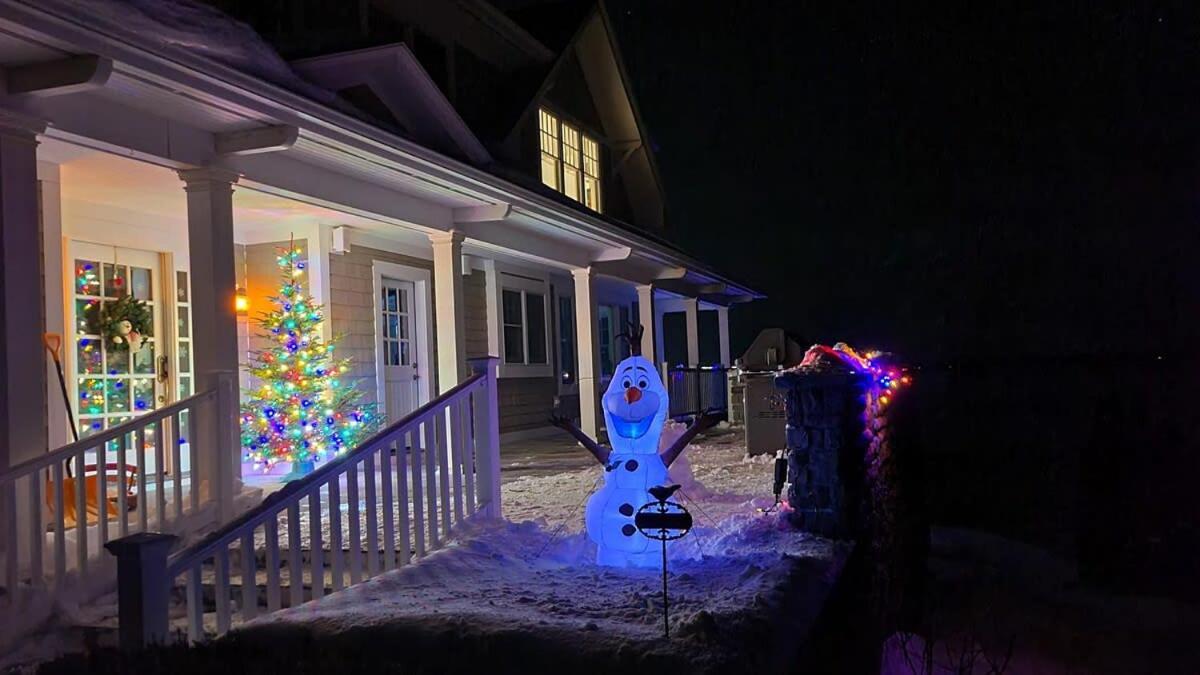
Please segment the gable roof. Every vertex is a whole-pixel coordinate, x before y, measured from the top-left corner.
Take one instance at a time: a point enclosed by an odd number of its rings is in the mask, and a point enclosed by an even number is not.
[[[393,119],[407,135],[447,154],[462,157],[477,165],[485,165],[491,162],[490,154],[407,47],[401,43],[299,60],[291,63],[293,69],[310,81],[332,91],[345,93],[363,86],[385,107]]]

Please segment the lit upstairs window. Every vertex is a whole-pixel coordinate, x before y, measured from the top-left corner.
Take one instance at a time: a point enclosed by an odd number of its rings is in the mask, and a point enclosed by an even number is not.
[[[539,128],[541,171],[543,183],[595,211],[601,212],[600,183],[600,146],[596,140],[544,109],[539,109]]]
[[[559,140],[559,123],[557,118],[542,108],[539,112],[541,167],[542,181],[548,186],[560,192],[561,162]]]

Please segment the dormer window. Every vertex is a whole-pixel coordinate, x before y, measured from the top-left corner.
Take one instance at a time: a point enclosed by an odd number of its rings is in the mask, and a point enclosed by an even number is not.
[[[597,141],[545,109],[539,109],[539,131],[542,179],[544,184],[598,212],[602,212],[600,193],[600,147]]]

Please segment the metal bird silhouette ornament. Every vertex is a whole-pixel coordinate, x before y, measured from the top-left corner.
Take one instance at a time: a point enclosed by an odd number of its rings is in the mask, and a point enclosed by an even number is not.
[[[601,401],[611,447],[602,446],[565,418],[555,417],[550,421],[573,435],[606,469],[604,486],[590,497],[585,512],[586,528],[590,538],[597,544],[597,564],[624,567],[657,567],[659,556],[651,540],[639,535],[634,521],[637,510],[646,502],[650,489],[668,482],[667,469],[698,433],[716,424],[718,417],[706,414],[698,416],[681,436],[660,454],[659,442],[669,409],[667,391],[653,364],[641,355],[642,327],[632,326],[628,338],[632,355],[619,363]]]

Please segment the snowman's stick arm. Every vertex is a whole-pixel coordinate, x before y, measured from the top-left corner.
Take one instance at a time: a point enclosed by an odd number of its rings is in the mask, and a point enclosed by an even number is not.
[[[696,417],[692,423],[661,455],[662,462],[668,467],[674,462],[696,435],[705,430],[712,427],[716,422],[716,418],[707,414],[703,414]]]
[[[602,466],[607,466],[611,449],[600,445],[595,441],[589,437],[572,422],[564,417],[552,416],[550,420],[552,424],[568,432],[586,449],[591,453]]]

